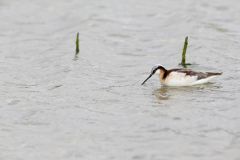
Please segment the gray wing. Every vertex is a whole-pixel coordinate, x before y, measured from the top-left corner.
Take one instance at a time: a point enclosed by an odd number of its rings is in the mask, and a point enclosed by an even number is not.
[[[207,78],[208,77],[219,75],[223,74],[221,73],[207,72],[206,73],[202,72],[199,72],[193,71],[189,69],[174,69],[167,71],[169,72],[168,74],[171,72],[176,71],[174,72],[179,72],[184,73],[189,76],[197,76],[197,78],[198,80]]]

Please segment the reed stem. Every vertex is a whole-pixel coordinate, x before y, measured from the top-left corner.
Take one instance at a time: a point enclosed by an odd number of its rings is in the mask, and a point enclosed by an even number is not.
[[[76,54],[75,52],[76,56],[78,54],[80,50],[79,49],[79,32],[77,33],[76,42]]]
[[[181,65],[184,65],[182,66],[186,65],[186,54],[188,43],[188,37],[189,36],[185,37],[185,40],[183,49],[182,54],[182,58]]]

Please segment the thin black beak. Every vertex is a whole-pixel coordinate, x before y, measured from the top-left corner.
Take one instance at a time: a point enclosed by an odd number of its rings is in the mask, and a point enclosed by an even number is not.
[[[141,85],[143,85],[148,79],[152,77],[152,75],[156,72],[152,72],[147,78],[147,79],[144,80]]]

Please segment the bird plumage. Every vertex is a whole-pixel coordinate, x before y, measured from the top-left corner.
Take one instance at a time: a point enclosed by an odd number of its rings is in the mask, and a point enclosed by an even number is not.
[[[172,86],[188,86],[206,83],[217,76],[222,74],[223,73],[207,72],[199,72],[193,71],[189,69],[180,68],[178,69],[172,69],[168,70],[163,67],[159,65],[154,67],[153,68],[150,75],[142,84],[143,84],[154,74],[158,71],[159,71],[160,75],[159,74],[160,80],[160,81],[163,85]]]

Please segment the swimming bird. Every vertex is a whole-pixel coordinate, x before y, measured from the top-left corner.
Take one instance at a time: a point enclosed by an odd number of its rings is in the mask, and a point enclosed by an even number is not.
[[[160,80],[161,84],[168,86],[190,86],[199,84],[203,84],[209,82],[209,81],[217,76],[221,75],[223,73],[217,72],[199,72],[193,71],[189,69],[180,68],[176,69],[172,69],[168,70],[164,68],[164,67],[160,65],[157,65],[153,67],[149,76],[143,81],[142,85],[150,78],[156,73],[159,73]]]

